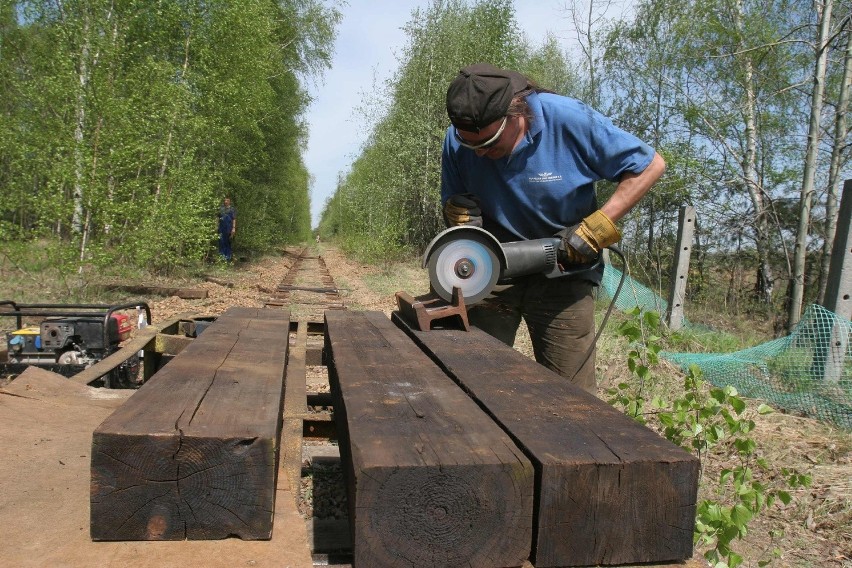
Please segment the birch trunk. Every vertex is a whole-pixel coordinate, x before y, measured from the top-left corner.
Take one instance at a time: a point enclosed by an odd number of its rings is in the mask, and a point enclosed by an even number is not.
[[[171,143],[173,138],[173,134],[177,118],[179,107],[176,105],[174,112],[173,112],[166,139],[165,146],[161,160],[155,188],[155,200],[159,200],[162,185],[167,169]],[[182,70],[182,78],[185,78],[188,70],[189,53],[191,36],[191,30],[186,33],[184,60]]]
[[[75,105],[74,158],[74,185],[72,199],[73,203],[72,228],[73,233],[80,235],[83,231],[83,211],[84,153],[86,114],[86,93],[89,81],[89,68],[88,64],[90,48],[90,36],[89,32],[91,24],[89,12],[84,11],[82,15],[82,44],[79,59],[78,81]]]
[[[754,70],[750,54],[746,53],[738,56],[743,67],[744,77],[744,91],[745,151],[742,165],[744,180],[755,210],[756,247],[759,261],[759,265],[756,286],[756,293],[764,303],[771,303],[774,286],[774,276],[769,257],[770,247],[769,241],[770,231],[767,207],[764,190],[757,166],[757,152],[758,142],[757,99],[754,86]],[[739,31],[744,33],[743,15],[744,11],[742,2],[738,2],[735,16],[735,23]]]
[[[815,175],[820,132],[819,132],[823,101],[828,49],[827,40],[829,32],[833,0],[825,0],[822,6],[817,43],[817,55],[813,81],[811,111],[800,199],[800,214],[794,253],[793,278],[787,325],[790,332],[800,320],[804,291],[804,281],[808,236],[815,181]]]

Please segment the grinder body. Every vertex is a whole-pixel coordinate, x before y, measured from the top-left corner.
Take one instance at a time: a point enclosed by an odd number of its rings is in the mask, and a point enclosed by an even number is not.
[[[550,278],[562,276],[571,273],[561,269],[557,261],[557,253],[561,238],[556,237],[501,243],[488,231],[474,226],[454,226],[440,233],[431,241],[424,254],[423,267],[428,268],[431,287],[444,300],[451,301],[454,286],[461,289],[466,304],[471,305],[485,298],[499,281],[534,274],[543,274]],[[581,265],[583,270],[589,269],[589,265]]]

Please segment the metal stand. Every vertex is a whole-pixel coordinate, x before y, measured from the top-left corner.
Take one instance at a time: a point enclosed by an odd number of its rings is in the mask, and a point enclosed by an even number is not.
[[[403,290],[395,294],[400,314],[411,326],[423,331],[433,330],[433,324],[437,324],[440,329],[461,329],[469,332],[469,325],[466,308],[462,292],[458,287],[454,287],[451,302],[447,302],[433,291],[425,295],[413,297]]]

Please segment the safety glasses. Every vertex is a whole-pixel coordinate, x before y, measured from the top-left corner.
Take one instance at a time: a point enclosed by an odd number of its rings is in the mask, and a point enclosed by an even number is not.
[[[453,129],[454,135],[458,143],[464,147],[473,150],[480,150],[489,148],[498,143],[503,132],[506,126],[508,117],[504,117],[501,125],[493,137],[479,144],[471,144],[463,139],[454,125]]]

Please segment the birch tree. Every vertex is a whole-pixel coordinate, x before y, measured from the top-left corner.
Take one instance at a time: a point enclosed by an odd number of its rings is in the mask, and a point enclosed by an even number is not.
[[[818,33],[814,44],[815,64],[813,72],[809,122],[800,197],[800,212],[795,244],[791,293],[788,315],[788,330],[792,330],[800,319],[803,300],[805,280],[805,269],[812,204],[814,195],[818,153],[821,131],[821,121],[828,55],[829,38],[833,0],[824,0],[821,4],[817,4],[817,12],[819,20]]]
[[[563,10],[567,15],[574,43],[579,51],[583,62],[582,69],[585,79],[582,90],[577,96],[594,108],[600,109],[602,98],[602,90],[601,81],[598,76],[602,69],[602,61],[603,45],[599,40],[601,36],[600,31],[605,28],[608,22],[607,15],[613,8],[614,4],[613,0],[572,0],[564,5]]]
[[[732,222],[751,232],[757,257],[754,297],[767,304],[772,304],[776,278],[773,256],[784,249],[784,235],[777,222],[774,200],[783,197],[790,189],[786,181],[793,160],[799,153],[795,138],[797,101],[792,92],[802,74],[802,55],[796,42],[783,41],[800,17],[797,2],[773,0],[750,2],[739,0],[711,0],[693,3],[682,11],[677,38],[681,47],[682,75],[670,85],[678,97],[678,111],[690,132],[696,136],[689,144],[706,154],[708,183],[730,197],[723,202],[715,195],[715,206],[723,208]],[[735,240],[738,233],[730,232],[728,239]]]
[[[329,65],[339,12],[317,0],[214,0],[202,2],[175,0],[44,0],[23,2],[0,0],[0,97],[3,110],[0,175],[5,191],[0,193],[0,238],[54,237],[77,247],[77,264],[128,262],[166,271],[178,264],[196,262],[215,247],[216,207],[224,193],[234,197],[244,218],[239,245],[258,249],[310,236],[309,177],[300,155],[307,134],[303,114],[310,100],[301,82],[319,77]]]

